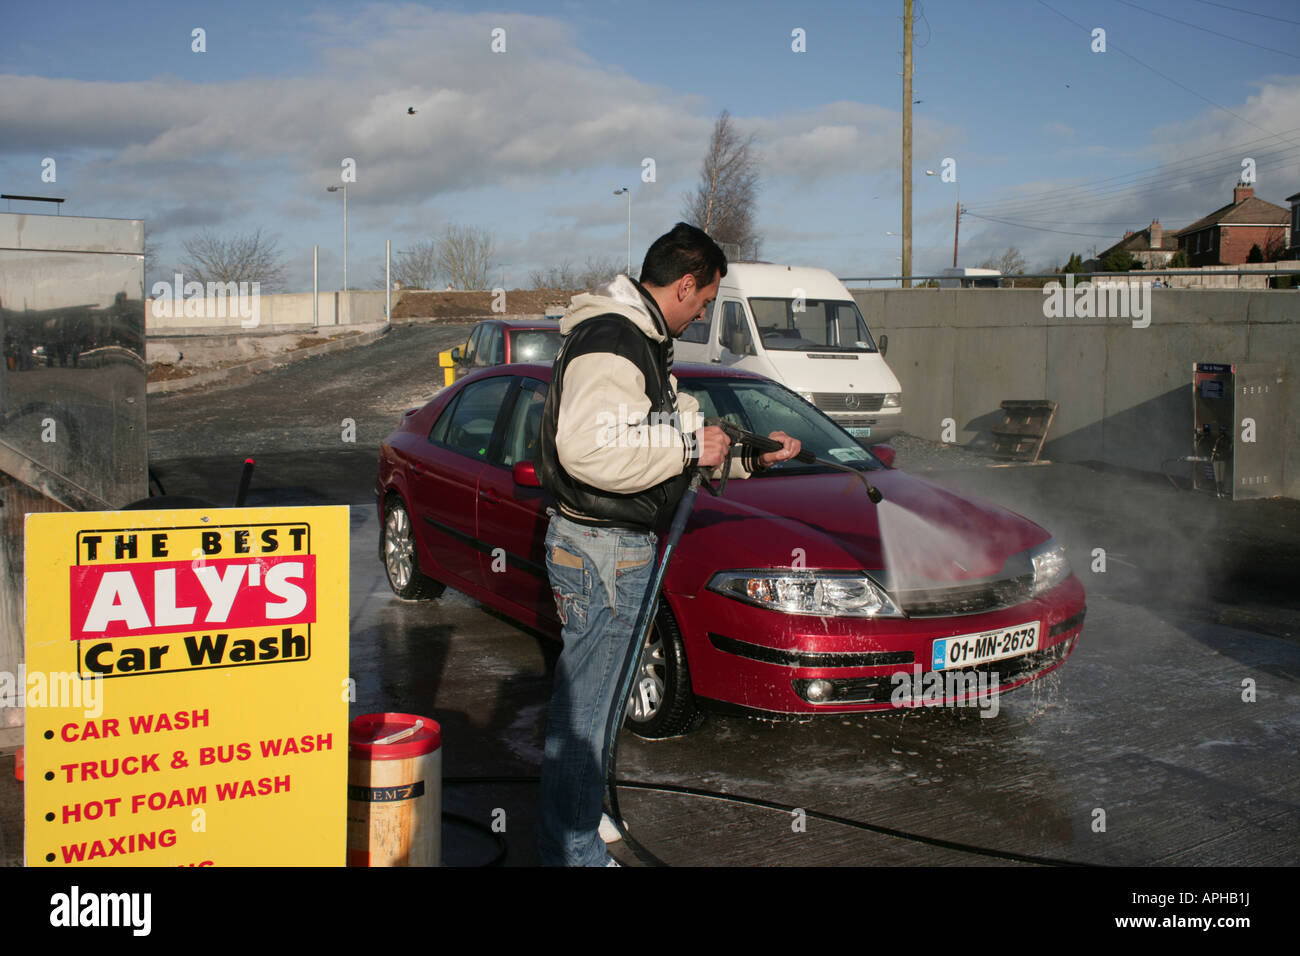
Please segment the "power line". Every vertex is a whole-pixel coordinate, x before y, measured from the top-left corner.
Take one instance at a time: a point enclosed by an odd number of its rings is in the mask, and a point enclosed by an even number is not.
[[[1187,27],[1198,30],[1226,39],[1269,52],[1300,59],[1300,55],[1264,46],[1185,21],[1143,7],[1128,0],[1114,0],[1116,2]]]
[[[1058,198],[1048,198],[1044,195],[991,202],[987,205],[980,205],[977,199],[971,203],[988,212],[1006,215],[1016,215],[1022,212],[1045,212],[1055,208],[1066,208],[1084,201],[1095,203],[1116,200],[1127,195],[1141,195],[1156,186],[1175,178],[1188,185],[1207,183],[1221,178],[1225,172],[1223,168],[1211,165],[1203,170],[1170,170],[1154,176],[1137,177],[1130,183],[1119,188],[1090,188],[1086,185],[1053,187],[1050,192],[1058,195],[1064,189],[1069,189],[1069,195]],[[1278,158],[1267,157],[1254,163],[1256,172],[1290,165],[1296,160],[1283,156]]]
[[[1108,48],[1120,53],[1142,67],[1220,110],[1227,113],[1240,121],[1274,137],[1286,139],[1279,134],[1274,133],[1206,97],[1146,63],[1142,60],[1110,42]],[[1047,4],[1044,0],[1036,0],[1039,4],[1091,36],[1091,30]],[[1288,139],[1293,145],[1300,146],[1300,142]]]
[[[1093,234],[1030,226],[1017,222],[965,212],[963,215],[973,218],[1010,225],[1033,230],[1076,236],[1109,239],[1118,238],[1112,234]]]
[[[1204,4],[1240,13],[1243,13],[1259,17],[1300,26],[1300,21],[1273,16],[1242,8],[1214,2],[1211,0],[1195,0]]]
[[[1112,182],[1141,181],[1144,173],[1153,176],[1166,177],[1216,168],[1222,157],[1235,154],[1239,156],[1246,151],[1254,152],[1266,161],[1273,159],[1272,152],[1261,152],[1253,148],[1283,134],[1265,136],[1169,163],[1083,182],[1078,187],[1090,187]],[[1290,133],[1300,131],[1300,126],[1283,132]],[[1286,147],[1279,146],[1272,148],[1281,149]]]

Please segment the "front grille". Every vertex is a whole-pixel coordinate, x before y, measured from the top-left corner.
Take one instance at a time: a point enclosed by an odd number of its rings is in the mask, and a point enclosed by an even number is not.
[[[1061,662],[1068,654],[1074,643],[1072,638],[1049,648],[1016,657],[993,661],[972,667],[939,672],[923,672],[921,678],[923,688],[929,682],[938,681],[937,687],[948,688],[944,674],[976,675],[981,674],[996,675],[997,684],[989,687],[993,689],[1022,679]],[[818,704],[854,704],[889,703],[900,684],[891,674],[828,681],[832,687],[830,696],[814,702]],[[791,684],[802,699],[807,700],[806,689],[813,679],[796,679]],[[958,687],[967,686],[973,689],[977,682],[973,680],[966,686],[964,679],[957,681]],[[911,683],[915,678],[914,671],[904,671]]]
[[[1033,572],[1014,577],[972,584],[900,591],[896,595],[903,610],[911,617],[938,617],[982,613],[1014,606],[1029,600],[1033,583]]]
[[[885,393],[829,393],[813,392],[813,403],[818,409],[830,413],[876,412],[881,410],[885,397]]]

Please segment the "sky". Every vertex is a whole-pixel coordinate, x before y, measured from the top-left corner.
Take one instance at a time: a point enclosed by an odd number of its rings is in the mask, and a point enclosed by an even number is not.
[[[626,258],[629,187],[632,261],[683,215],[684,197],[694,189],[714,121],[723,108],[759,149],[761,257],[771,261],[825,267],[844,277],[895,275],[901,267],[902,2],[601,2],[473,3],[197,2],[0,2],[0,192],[64,197],[63,214],[143,219],[155,254],[148,282],[171,275],[185,259],[183,242],[205,230],[225,238],[260,231],[277,239],[289,291],[311,290],[313,245],[319,246],[321,289],[342,287],[343,192],[344,161],[353,160],[356,180],[347,182],[348,285],[381,288],[385,239],[397,252],[454,224],[481,227],[496,240],[493,284],[528,288],[530,274],[554,265]],[[950,267],[958,190],[963,208],[958,262],[969,267],[1014,245],[1034,272],[1101,249],[1158,218],[1166,230],[1181,228],[1229,201],[1246,159],[1253,161],[1256,195],[1278,205],[1300,190],[1300,5],[1291,0],[916,0],[913,112],[913,275]],[[12,201],[0,210],[45,212],[45,206]]]

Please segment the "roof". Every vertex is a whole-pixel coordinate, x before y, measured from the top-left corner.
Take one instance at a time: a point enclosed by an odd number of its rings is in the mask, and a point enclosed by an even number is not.
[[[846,299],[851,297],[847,290],[834,274],[822,268],[763,263],[728,263],[728,273],[721,281],[721,290],[739,289],[743,296],[791,298],[799,294],[812,299]]]
[[[1131,252],[1153,251],[1150,242],[1150,225],[1147,228],[1127,234],[1124,238],[1099,253],[1096,257],[1099,261],[1115,251],[1124,250]],[[1162,241],[1158,251],[1176,252],[1178,249],[1177,234],[1171,230],[1164,230],[1162,234]]]
[[[1175,233],[1179,236],[1201,230],[1216,225],[1251,224],[1264,224],[1284,226],[1290,222],[1290,211],[1285,208],[1258,198],[1252,195],[1238,203],[1230,203]]]
[[[475,325],[495,324],[514,329],[543,330],[559,330],[558,319],[536,318],[496,318],[494,319],[481,319]]]
[[[1290,202],[1295,202],[1300,200],[1300,191],[1290,196],[1286,197],[1285,201]]]

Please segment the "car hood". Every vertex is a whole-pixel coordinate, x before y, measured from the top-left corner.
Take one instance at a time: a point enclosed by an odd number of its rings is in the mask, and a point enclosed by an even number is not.
[[[872,570],[890,589],[969,581],[1001,575],[1009,557],[1049,539],[1049,534],[1035,523],[1003,508],[955,492],[901,471],[868,471],[868,479],[884,494],[881,505],[872,505],[859,478],[839,473],[779,476],[729,481],[723,497],[714,497],[702,490],[665,582],[669,590],[692,594],[718,570],[741,568],[794,567]]]

